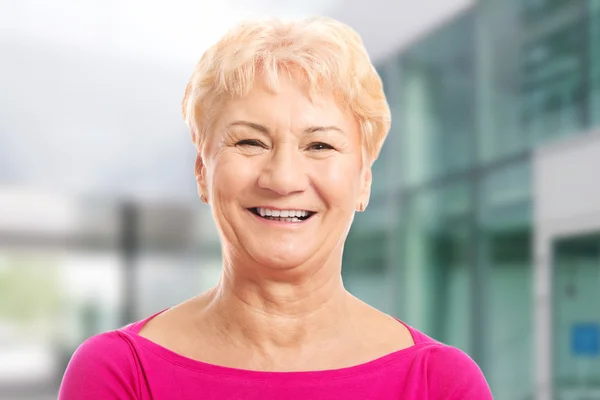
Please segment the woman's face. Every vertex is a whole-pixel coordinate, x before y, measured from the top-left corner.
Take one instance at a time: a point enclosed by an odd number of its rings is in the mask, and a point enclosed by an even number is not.
[[[275,95],[259,83],[245,98],[231,100],[226,104],[207,139],[201,160],[203,165],[199,177],[200,190],[208,197],[221,234],[226,256],[251,260],[269,268],[284,269],[300,266],[312,260],[326,260],[337,250],[340,254],[356,209],[362,203],[367,205],[370,189],[371,173],[367,162],[362,160],[362,143],[358,124],[354,118],[340,110],[332,96],[308,97],[306,92],[291,80],[281,77],[281,91]]]

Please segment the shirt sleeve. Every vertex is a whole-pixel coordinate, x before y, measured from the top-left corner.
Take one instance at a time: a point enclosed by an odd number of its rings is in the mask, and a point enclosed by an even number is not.
[[[91,400],[138,399],[138,386],[137,371],[134,354],[129,343],[118,332],[114,331],[95,336],[87,340],[76,350],[69,363],[64,375],[59,392],[58,400],[78,400],[82,399]]]
[[[488,384],[479,366],[464,352],[454,347],[448,346],[441,346],[433,349],[430,355],[428,369],[428,379],[430,398],[436,400],[494,400]]]

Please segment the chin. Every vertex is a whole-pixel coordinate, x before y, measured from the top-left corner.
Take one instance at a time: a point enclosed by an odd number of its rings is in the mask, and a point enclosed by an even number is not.
[[[253,252],[249,252],[253,259],[259,264],[269,269],[276,270],[291,270],[306,263],[306,262],[310,260],[311,253],[307,252],[305,247],[304,249],[297,251],[284,251],[280,250],[278,251],[268,250]]]

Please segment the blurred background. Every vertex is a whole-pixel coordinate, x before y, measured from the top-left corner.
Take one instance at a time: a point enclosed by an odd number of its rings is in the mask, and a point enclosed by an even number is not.
[[[360,33],[383,80],[393,114],[393,127],[374,170],[373,194],[368,211],[357,216],[346,247],[343,275],[347,288],[368,303],[402,319],[435,338],[463,349],[481,365],[497,400],[600,399],[600,0],[305,0],[297,4],[267,0],[190,1],[92,0],[0,0],[0,399],[54,399],[66,364],[76,347],[89,336],[127,324],[193,296],[215,284],[220,273],[220,245],[209,209],[198,201],[193,173],[195,151],[179,112],[184,86],[202,52],[233,24],[246,17],[268,15],[292,18],[316,14],[329,15],[349,24]]]

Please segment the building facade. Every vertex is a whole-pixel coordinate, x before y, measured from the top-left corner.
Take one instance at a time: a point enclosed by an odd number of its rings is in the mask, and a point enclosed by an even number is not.
[[[600,335],[595,336],[600,319],[600,236],[592,229],[551,242],[552,263],[548,283],[540,285],[536,254],[536,216],[541,202],[536,196],[539,163],[534,162],[546,146],[569,143],[592,133],[600,124],[600,0],[481,0],[471,9],[448,22],[399,53],[379,63],[378,67],[392,110],[393,126],[379,160],[374,164],[374,184],[370,210],[357,217],[345,252],[344,277],[347,287],[368,302],[398,316],[433,337],[465,350],[482,366],[497,399],[526,399],[558,393],[556,398],[600,398],[599,393],[569,397],[581,387],[600,388],[600,367],[595,347]],[[600,149],[595,164],[570,178],[590,188],[600,184]],[[553,288],[547,320],[541,319],[537,288],[549,286]],[[552,198],[564,207],[574,204],[568,196]],[[580,148],[592,148],[586,141]]]

